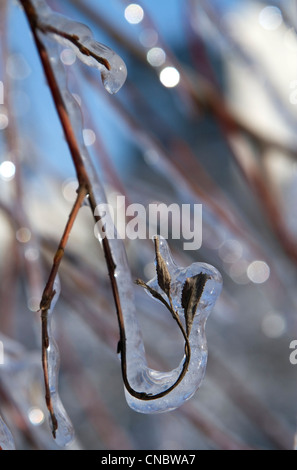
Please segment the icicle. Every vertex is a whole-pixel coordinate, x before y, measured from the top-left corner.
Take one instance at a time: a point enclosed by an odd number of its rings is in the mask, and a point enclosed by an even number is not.
[[[93,37],[91,30],[84,24],[69,19],[64,16],[54,12],[45,4],[44,0],[36,0],[33,2],[39,14],[39,30],[51,37],[64,46],[71,48],[82,62],[88,66],[96,68],[100,71],[102,82],[106,90],[111,94],[117,93],[125,82],[127,75],[127,69],[125,64],[121,57],[108,47],[96,41]]]
[[[15,446],[13,437],[9,429],[0,415],[0,450],[15,450]]]
[[[60,357],[58,347],[52,333],[52,318],[53,310],[60,294],[60,283],[57,277],[54,284],[54,289],[56,292],[52,301],[50,310],[48,310],[47,324],[47,328],[49,340],[49,344],[47,350],[48,374],[50,394],[52,402],[54,414],[57,420],[58,427],[55,434],[55,441],[59,446],[64,447],[70,444],[74,437],[74,432],[72,424],[64,408],[58,393],[58,378],[60,362]]]

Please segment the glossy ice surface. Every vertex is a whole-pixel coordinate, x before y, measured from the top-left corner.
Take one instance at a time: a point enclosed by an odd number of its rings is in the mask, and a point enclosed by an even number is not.
[[[89,27],[82,23],[71,20],[64,16],[53,12],[46,4],[43,0],[35,0],[34,3],[39,13],[40,22],[44,25],[54,28],[56,32],[47,32],[46,35],[51,37],[64,46],[71,48],[82,62],[88,66],[96,68],[100,71],[102,82],[106,90],[111,94],[117,93],[125,82],[127,75],[127,69],[125,64],[121,57],[108,47],[95,40]],[[70,36],[68,37],[63,36],[63,32]],[[107,61],[106,65],[99,60]],[[73,41],[69,40],[72,37],[76,39]]]
[[[54,289],[56,293],[52,301],[51,308],[48,312],[48,327],[49,345],[47,349],[48,372],[49,386],[53,408],[55,416],[57,420],[58,426],[55,439],[57,444],[62,447],[68,446],[74,437],[74,430],[71,422],[66,412],[59,396],[58,387],[58,380],[60,361],[60,357],[59,350],[52,332],[52,317],[54,308],[60,294],[60,285],[59,278],[57,278],[54,284]]]
[[[207,344],[205,334],[205,323],[207,318],[220,294],[222,286],[221,274],[213,267],[204,263],[194,263],[187,267],[179,267],[173,260],[166,239],[160,239],[160,253],[166,264],[171,277],[171,286],[170,291],[174,308],[178,314],[182,323],[184,324],[184,310],[181,304],[182,290],[186,279],[201,273],[209,275],[205,286],[198,307],[189,336],[189,341],[191,349],[191,357],[187,371],[181,382],[171,391],[163,397],[148,401],[136,399],[126,391],[126,399],[131,408],[142,413],[152,413],[165,412],[179,407],[194,394],[199,387],[204,376],[207,362]],[[140,356],[136,345],[138,340],[134,332],[131,327],[127,323],[127,338],[130,349],[129,358],[130,363],[129,372],[129,378],[130,382],[136,390],[141,391],[155,395],[167,389],[174,384],[179,376],[183,366],[184,357],[178,367],[169,372],[162,372],[151,369],[146,366],[144,358]],[[157,275],[147,284],[166,298],[158,283]],[[134,344],[129,339],[130,334],[134,340]],[[155,297],[151,298],[156,301]]]

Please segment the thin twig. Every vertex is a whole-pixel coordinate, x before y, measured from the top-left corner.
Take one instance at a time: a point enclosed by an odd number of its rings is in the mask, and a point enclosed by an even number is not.
[[[49,385],[48,360],[47,352],[49,345],[48,322],[48,312],[51,307],[51,303],[53,298],[56,293],[54,289],[54,284],[69,236],[79,210],[87,193],[85,186],[81,186],[78,190],[77,197],[72,209],[58,248],[54,258],[52,268],[41,299],[40,305],[42,328],[42,362],[44,374],[46,404],[49,411],[52,423],[52,430],[54,438],[58,427],[57,419],[54,412]]]
[[[38,29],[46,34],[49,33],[54,34],[65,39],[70,42],[79,50],[81,54],[92,57],[99,63],[105,67],[108,71],[111,68],[109,62],[104,58],[95,53],[83,45],[80,41],[80,37],[74,34],[69,34],[62,31],[50,25],[45,24],[38,22]]]

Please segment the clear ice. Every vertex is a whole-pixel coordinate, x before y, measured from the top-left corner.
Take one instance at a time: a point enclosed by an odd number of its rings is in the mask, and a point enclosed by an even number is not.
[[[54,12],[50,9],[44,0],[34,0],[33,3],[39,13],[39,17],[41,28],[45,27],[46,35],[51,37],[64,46],[72,49],[75,53],[78,59],[88,66],[96,68],[100,71],[102,82],[105,88],[110,94],[114,94],[118,92],[125,82],[127,77],[127,69],[125,63],[119,55],[115,53],[112,49],[100,43],[93,38],[92,32],[89,27],[81,23],[71,20],[64,16]],[[47,32],[46,27],[49,27]]]
[[[127,75],[127,69],[125,63],[118,54],[108,47],[96,41],[92,37],[88,37],[83,39],[83,44],[87,49],[91,51],[95,54],[106,59],[111,69],[108,69],[102,65],[97,61],[91,57],[85,56],[82,54],[77,54],[80,59],[86,64],[100,69],[102,81],[105,88],[110,94],[114,94],[118,92],[125,82]]]
[[[59,350],[52,332],[52,322],[53,310],[60,294],[60,285],[59,278],[57,277],[54,284],[55,295],[52,300],[51,307],[48,311],[47,324],[47,329],[49,340],[49,344],[47,350],[47,354],[48,374],[50,394],[54,412],[58,425],[55,435],[55,441],[59,446],[64,447],[70,444],[74,438],[74,430],[71,422],[65,410],[58,393],[58,380],[60,361],[60,357]]]
[[[199,387],[204,377],[207,361],[207,345],[205,333],[205,323],[220,294],[222,286],[222,279],[220,273],[211,265],[204,263],[194,263],[187,267],[179,267],[172,258],[166,239],[159,238],[159,251],[171,276],[170,291],[173,306],[186,330],[186,325],[184,309],[182,305],[182,293],[186,280],[200,274],[206,274],[207,278],[189,334],[190,354],[190,361],[185,375],[175,388],[163,397],[150,400],[137,399],[126,390],[126,398],[130,407],[136,411],[144,413],[157,413],[172,410],[180,406],[194,394]],[[139,340],[133,331],[133,323],[126,324],[127,348],[131,348],[127,355],[128,375],[129,382],[135,390],[155,395],[168,389],[175,383],[181,372],[185,358],[181,362],[177,368],[169,372],[162,372],[151,369],[146,365],[144,357],[140,357],[136,346]],[[159,285],[157,274],[151,281],[147,283],[149,287],[156,291],[166,300],[166,295]],[[148,292],[152,299],[157,300]],[[129,341],[130,334],[133,341]]]
[[[150,369],[147,364],[142,336],[138,323],[134,297],[135,284],[132,279],[129,265],[123,241],[116,234],[116,229],[113,224],[112,218],[108,213],[107,199],[102,184],[94,167],[88,151],[82,139],[82,124],[81,113],[78,103],[68,91],[65,76],[58,62],[55,66],[55,72],[62,90],[65,103],[75,131],[84,163],[91,185],[96,204],[96,215],[103,217],[106,223],[105,234],[113,234],[109,239],[109,244],[113,260],[116,267],[114,273],[122,309],[126,340],[126,356],[127,376],[130,386],[138,392],[155,395],[165,391],[176,382],[183,368],[183,359],[178,367],[170,372],[162,372]],[[207,347],[204,328],[206,320],[220,293],[222,285],[221,274],[213,267],[204,263],[194,263],[186,268],[181,268],[176,265],[170,254],[166,240],[161,239],[160,244],[160,253],[166,262],[171,275],[171,283],[172,302],[180,317],[183,321],[183,313],[180,302],[183,285],[186,279],[200,273],[204,273],[209,276],[199,303],[189,337],[191,352],[190,362],[186,373],[181,382],[171,391],[163,397],[150,400],[144,400],[136,398],[125,389],[125,394],[128,405],[136,411],[143,413],[155,413],[169,411],[178,407],[192,396],[200,385],[205,373],[207,358]],[[158,289],[155,277],[149,284],[153,288]]]
[[[182,290],[186,280],[202,273],[208,276],[188,336],[190,348],[190,360],[186,371],[181,380],[174,386],[183,371],[185,358],[182,359],[178,367],[168,372],[154,370],[148,367],[141,331],[138,324],[134,296],[135,285],[132,279],[126,252],[123,241],[115,235],[108,240],[111,255],[115,266],[114,277],[122,310],[125,333],[125,352],[126,376],[130,387],[135,391],[144,395],[150,399],[137,398],[125,388],[125,394],[128,405],[135,411],[143,413],[156,413],[170,411],[180,406],[195,393],[204,377],[207,360],[207,346],[205,334],[205,324],[208,316],[221,292],[222,282],[220,273],[213,266],[203,263],[194,263],[188,267],[178,267],[172,258],[166,240],[160,239],[160,253],[166,264],[171,276],[171,293],[172,303],[181,322],[185,325],[184,310],[181,304]],[[112,219],[106,212],[108,208],[107,200],[102,184],[94,167],[91,158],[82,138],[82,116],[80,107],[68,90],[64,68],[58,59],[57,50],[47,40],[49,36],[74,49],[78,57],[88,65],[97,67],[101,72],[104,85],[110,93],[116,92],[124,82],[127,74],[125,64],[114,52],[94,40],[86,26],[73,22],[53,13],[44,7],[41,21],[64,31],[78,36],[82,44],[95,54],[106,58],[112,69],[102,71],[100,65],[94,62],[94,58],[81,53],[69,40],[58,35],[40,33],[41,38],[48,50],[52,66],[79,144],[82,158],[88,175],[96,205],[96,215],[103,216],[107,226],[104,233],[117,234]],[[57,390],[58,360],[58,350],[50,332],[49,364],[51,377],[50,384],[53,403],[59,425],[57,437],[64,445],[72,439],[72,426],[59,398]],[[147,284],[163,296],[156,277]],[[33,0],[36,5],[44,5],[44,0]],[[167,393],[159,398],[153,396],[163,394]],[[49,329],[50,327],[51,312],[49,318]],[[55,302],[59,295],[54,298]]]

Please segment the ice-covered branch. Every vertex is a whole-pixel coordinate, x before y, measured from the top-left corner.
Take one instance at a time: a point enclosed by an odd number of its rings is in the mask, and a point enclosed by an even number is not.
[[[100,71],[102,81],[105,88],[110,94],[117,93],[126,80],[127,74],[126,66],[121,57],[108,47],[100,43],[94,39],[91,30],[84,24],[71,20],[64,16],[52,11],[44,0],[33,0],[29,2],[20,1],[30,13],[31,19],[34,23],[34,28],[40,32],[51,37],[61,44],[74,50],[75,54],[82,62],[88,66],[96,68]]]
[[[138,280],[137,284],[145,288],[149,295],[163,304],[170,312],[182,332],[185,339],[185,357],[178,367],[168,372],[160,372],[147,367],[143,368],[142,363],[136,364],[137,358],[131,358],[131,362],[134,366],[133,370],[128,362],[129,366],[132,370],[126,371],[131,383],[135,383],[134,387],[148,390],[147,395],[140,400],[133,394],[126,392],[127,401],[134,410],[146,413],[161,412],[176,408],[193,395],[200,385],[204,376],[207,360],[207,346],[205,334],[205,324],[208,316],[221,292],[222,281],[220,273],[213,267],[205,263],[194,263],[187,267],[179,267],[172,258],[166,239],[155,237],[156,261],[156,276],[146,284]],[[135,373],[142,369],[141,377]]]
[[[58,276],[58,271],[71,230],[79,210],[86,195],[86,189],[83,185],[78,188],[77,197],[67,223],[57,251],[54,257],[52,268],[46,285],[43,293],[40,305],[42,324],[42,361],[44,373],[45,391],[46,403],[50,414],[52,426],[52,432],[58,443],[64,446],[72,440],[73,436],[73,429],[70,421],[59,397],[58,388],[59,354],[58,347],[52,334],[51,324],[52,314],[55,304],[60,294],[60,284]]]
[[[79,106],[68,90],[63,66],[58,59],[56,41],[69,44],[86,65],[98,67],[102,74],[102,67],[107,68],[97,57],[105,57],[109,64],[107,82],[112,85],[104,86],[109,90],[120,76],[123,85],[123,66],[120,74],[117,66],[113,67],[109,57],[101,53],[101,46],[95,47],[89,31],[85,26],[52,13],[43,0],[20,0],[24,8],[30,24],[36,44],[76,170],[79,186],[85,188],[88,195],[88,200],[96,222],[100,221],[104,217],[105,225],[101,227],[100,237],[105,256],[117,312],[120,331],[119,349],[127,401],[134,410],[145,413],[153,413],[171,410],[179,406],[193,395],[199,386],[204,375],[207,357],[207,349],[204,329],[206,320],[221,290],[221,277],[216,269],[203,263],[195,263],[185,268],[177,266],[171,257],[166,241],[161,239],[156,244],[156,258],[157,276],[145,287],[154,299],[160,300],[167,307],[182,333],[185,341],[185,356],[178,367],[169,372],[162,372],[148,368],[141,332],[138,325],[134,299],[134,287],[123,242],[115,234],[116,230],[107,209],[107,202],[103,187],[94,168],[89,154],[82,140],[82,118]],[[57,300],[57,295],[53,295],[50,300]],[[123,63],[116,58],[116,64]],[[59,420],[55,425],[59,430]],[[118,57],[112,52],[112,58]],[[49,311],[54,307],[50,304]],[[55,385],[51,394],[56,390]]]
[[[57,444],[63,447],[70,443],[73,439],[74,433],[73,427],[61,401],[58,390],[58,378],[60,362],[60,356],[57,344],[52,333],[52,316],[54,308],[60,294],[60,282],[57,275],[54,282],[54,291],[50,306],[47,310],[42,310],[42,334],[43,338],[42,345],[42,355],[46,392],[46,403],[49,410],[53,435],[56,440]]]

